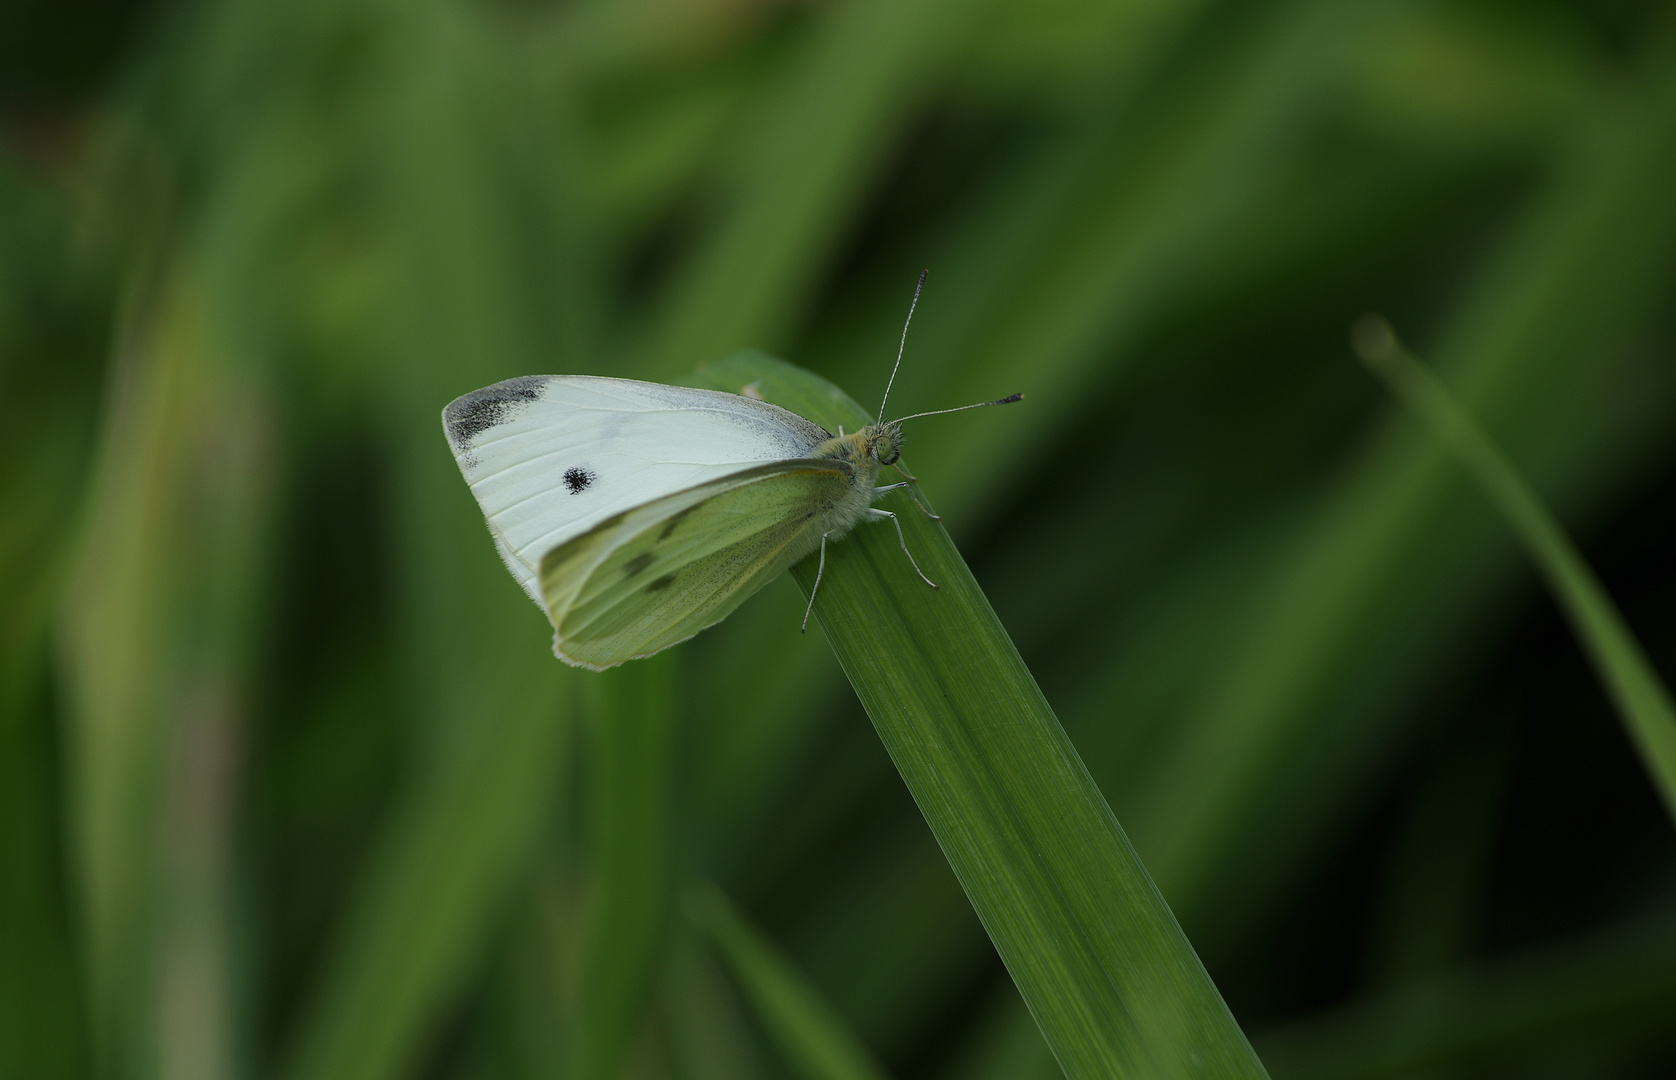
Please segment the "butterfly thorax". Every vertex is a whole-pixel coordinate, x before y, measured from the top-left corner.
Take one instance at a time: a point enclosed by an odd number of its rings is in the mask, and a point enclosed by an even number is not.
[[[810,458],[842,460],[852,466],[853,471],[847,491],[830,505],[823,508],[827,528],[840,534],[847,531],[863,517],[874,498],[874,487],[881,467],[899,460],[902,434],[898,425],[887,422],[867,426],[855,432],[829,439],[811,451]]]

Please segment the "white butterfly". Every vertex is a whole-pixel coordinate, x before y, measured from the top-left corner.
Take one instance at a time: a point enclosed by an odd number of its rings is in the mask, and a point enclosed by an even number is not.
[[[784,569],[819,548],[824,573],[825,543],[865,521],[891,519],[912,564],[896,515],[871,505],[881,494],[907,484],[876,486],[879,470],[900,459],[901,420],[882,422],[839,436],[783,408],[744,396],[621,379],[580,376],[538,376],[511,379],[459,397],[443,410],[444,428],[455,457],[487,520],[500,555],[520,585],[547,612],[555,630],[555,654],[573,665],[599,670],[659,652],[720,621]]]

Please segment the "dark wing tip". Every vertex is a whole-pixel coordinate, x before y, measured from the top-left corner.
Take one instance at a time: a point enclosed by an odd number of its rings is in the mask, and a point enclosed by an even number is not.
[[[443,411],[444,426],[451,445],[458,451],[464,451],[476,436],[506,420],[515,406],[540,399],[547,380],[541,376],[526,376],[506,380],[461,396],[449,404]]]

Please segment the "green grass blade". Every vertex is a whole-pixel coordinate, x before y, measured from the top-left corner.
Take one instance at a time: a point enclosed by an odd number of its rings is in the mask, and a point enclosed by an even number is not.
[[[572,1050],[576,1077],[586,1080],[616,1076],[632,1040],[662,939],[670,882],[670,841],[667,824],[673,750],[677,653],[670,652],[587,678],[583,686],[589,719],[588,793],[591,841],[588,913],[583,935],[583,958]]]
[[[1676,819],[1676,709],[1664,684],[1603,586],[1567,534],[1494,442],[1433,374],[1406,351],[1384,321],[1372,316],[1358,324],[1354,338],[1358,355],[1404,404],[1421,418],[1503,514],[1545,579],[1623,721],[1635,749],[1671,816]]]
[[[888,525],[864,526],[831,548],[815,611],[827,638],[1061,1066],[1069,1076],[1264,1076],[1263,1070],[945,531],[902,496],[885,503],[899,517],[908,546],[939,590],[920,582]],[[762,396],[832,428],[865,424],[869,415],[826,381],[759,354],[745,352],[701,371],[702,384],[736,392],[753,383]],[[803,589],[813,586],[815,564],[807,559],[792,570]]]
[[[683,905],[689,918],[710,936],[732,969],[768,1031],[801,1075],[811,1080],[883,1080],[885,1073],[835,1010],[760,930],[753,926],[716,886],[706,883],[690,886]]]

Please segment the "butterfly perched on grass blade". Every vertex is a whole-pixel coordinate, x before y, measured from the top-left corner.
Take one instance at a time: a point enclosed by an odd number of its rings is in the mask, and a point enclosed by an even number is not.
[[[900,421],[885,421],[837,435],[796,414],[759,399],[716,391],[584,375],[514,378],[465,395],[443,409],[443,423],[454,457],[486,517],[496,546],[515,579],[548,614],[555,631],[555,654],[571,664],[598,670],[659,652],[720,621],[770,580],[808,554],[823,547],[861,522],[896,517],[871,505],[879,495],[904,484],[876,485],[881,467],[898,463],[902,439]]]

